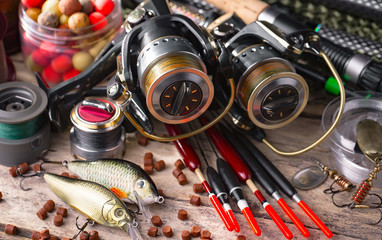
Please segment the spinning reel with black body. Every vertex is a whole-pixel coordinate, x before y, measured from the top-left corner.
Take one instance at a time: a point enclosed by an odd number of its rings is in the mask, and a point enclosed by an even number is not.
[[[126,19],[130,23],[131,29],[124,39],[122,45],[121,53],[117,58],[118,66],[117,75],[109,82],[107,94],[109,98],[115,101],[125,115],[140,132],[150,138],[161,141],[171,141],[179,137],[162,138],[152,135],[153,128],[148,116],[152,115],[161,122],[172,124],[182,124],[193,120],[205,112],[212,102],[214,95],[214,86],[208,75],[220,71],[228,79],[231,74],[231,69],[229,59],[224,50],[210,35],[188,18],[181,15],[171,14],[165,2],[156,0],[142,3]],[[222,114],[209,125],[180,137],[182,138],[197,134],[217,122],[228,110],[233,101],[233,81],[231,78],[230,83],[232,89],[231,100]],[[140,105],[139,102],[146,102]]]
[[[171,14],[166,1],[162,0],[144,1],[129,15],[115,39],[107,45],[96,60],[83,72],[75,77],[52,88],[47,88],[37,73],[38,84],[47,92],[49,103],[49,115],[51,120],[59,128],[67,127],[71,109],[75,104],[90,95],[106,95],[116,102],[130,122],[142,133],[148,137],[162,141],[170,141],[179,137],[172,137],[167,139],[153,135],[153,125],[149,116],[152,116],[164,123],[179,124],[186,123],[200,116],[210,105],[214,96],[214,87],[209,75],[222,70],[228,79],[232,75],[230,63],[225,55],[224,49],[206,32],[200,28],[190,19],[181,15]],[[103,88],[94,92],[94,86],[111,75],[116,70],[118,71],[109,83],[107,91]],[[210,125],[197,130],[190,135],[203,131],[223,117],[230,107],[233,101],[233,93],[232,98],[225,111]],[[231,78],[230,84],[234,90],[234,83]],[[183,137],[190,136],[186,133]]]
[[[336,119],[326,133],[312,144],[300,150],[293,152],[284,152],[277,149],[265,139],[265,134],[254,130],[256,139],[263,142],[275,152],[282,155],[296,155],[307,151],[318,145],[334,130],[342,115],[345,97],[341,79],[333,65],[320,46],[320,39],[317,33],[308,29],[278,12],[271,14],[276,19],[273,24],[263,21],[255,21],[247,25],[231,11],[211,21],[205,20],[209,25],[205,28],[217,38],[223,41],[233,63],[235,84],[237,84],[235,104],[230,112],[235,125],[244,130],[249,131],[255,126],[265,129],[275,129],[286,125],[296,118],[303,111],[308,99],[308,87],[304,79],[296,73],[292,65],[288,60],[297,60],[302,54],[307,52],[322,57],[335,77],[341,92],[341,104]],[[224,96],[224,91],[218,91],[217,95]],[[270,14],[265,9],[263,12]],[[234,11],[240,12],[240,8]],[[239,8],[241,3],[237,2]],[[225,2],[221,5],[230,3]]]

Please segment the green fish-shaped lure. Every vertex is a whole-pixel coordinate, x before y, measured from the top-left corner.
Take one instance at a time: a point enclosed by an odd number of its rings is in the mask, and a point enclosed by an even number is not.
[[[98,160],[81,161],[79,160],[67,162],[67,161],[63,163],[67,168],[81,178],[98,183],[108,188],[124,201],[133,203],[137,203],[142,210],[145,208],[141,205],[146,205],[154,203],[162,203],[165,199],[157,193],[158,191],[151,177],[139,166],[129,161],[120,159],[102,159]]]

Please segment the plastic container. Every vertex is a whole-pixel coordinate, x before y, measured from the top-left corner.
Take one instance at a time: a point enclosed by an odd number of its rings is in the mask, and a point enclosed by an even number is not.
[[[62,29],[43,26],[36,22],[27,15],[25,7],[20,2],[19,9],[19,18],[20,22],[19,27],[22,50],[27,68],[34,72],[39,72],[47,85],[51,87],[71,78],[83,71],[91,64],[106,44],[112,39],[122,23],[122,17],[120,0],[114,0],[114,7],[111,13],[106,16],[107,23],[104,27],[105,22],[101,21],[96,24],[73,31],[69,29]]]
[[[358,92],[359,96],[351,96],[347,97],[343,116],[339,124],[326,141],[328,143],[332,153],[332,167],[337,170],[355,184],[360,184],[363,180],[368,178],[369,173],[373,172],[374,163],[361,154],[354,151],[356,143],[356,127],[358,122],[364,119],[371,119],[376,121],[382,125],[382,93]],[[338,111],[339,105],[339,97],[329,103],[322,116],[322,127],[323,131],[327,130],[333,122]],[[377,179],[372,180],[374,186],[382,187],[382,172],[378,172]]]

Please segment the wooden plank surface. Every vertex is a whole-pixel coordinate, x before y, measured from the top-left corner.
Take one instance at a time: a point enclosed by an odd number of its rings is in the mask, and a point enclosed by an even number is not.
[[[247,187],[242,185],[253,213],[262,231],[262,236],[256,237],[252,232],[240,211],[231,200],[231,204],[241,228],[241,233],[227,231],[212,206],[206,194],[195,194],[192,190],[192,185],[198,182],[197,176],[187,169],[183,170],[189,182],[186,186],[180,186],[171,173],[174,168],[173,163],[181,157],[172,143],[163,143],[152,141],[145,147],[141,146],[137,143],[138,134],[128,134],[125,154],[124,158],[143,167],[143,156],[145,152],[153,152],[155,160],[164,160],[167,166],[162,172],[155,172],[151,176],[159,189],[163,189],[166,196],[164,203],[151,205],[150,210],[153,215],[160,215],[165,225],[169,225],[173,228],[174,236],[170,239],[180,239],[180,232],[185,229],[190,230],[192,226],[197,225],[210,231],[213,239],[225,239],[234,240],[239,234],[243,234],[249,239],[283,239],[284,237]],[[20,178],[12,178],[8,173],[8,167],[0,166],[0,190],[4,196],[0,203],[0,226],[4,224],[12,224],[22,228],[17,237],[4,234],[4,227],[0,228],[0,239],[18,240],[30,239],[32,231],[37,230],[49,229],[52,234],[61,237],[72,237],[77,231],[75,225],[75,218],[80,215],[79,224],[83,223],[85,218],[54,195],[42,178],[36,177],[25,180],[23,186],[33,188],[29,191],[22,191],[19,186]],[[315,212],[334,234],[333,239],[381,239],[381,224],[372,226],[367,224],[377,220],[380,216],[379,211],[370,209],[359,209],[337,208],[332,203],[329,195],[322,193],[332,183],[328,179],[325,183],[315,189],[307,191],[299,191],[299,195]],[[320,133],[320,117],[317,113],[323,110],[322,103],[309,107],[302,117],[280,130],[267,131],[268,139],[281,148],[289,150],[298,149],[317,139]],[[254,143],[285,175],[289,180],[300,169],[313,165],[307,159],[313,156],[325,163],[329,163],[331,156],[329,148],[326,144],[322,144],[309,152],[295,157],[284,157],[271,152],[267,147],[260,143]],[[71,160],[69,134],[66,130],[63,134],[52,133],[51,146],[52,151],[46,156],[51,160],[56,161]],[[50,213],[47,219],[41,220],[37,217],[36,213],[48,199],[54,200],[57,206],[67,207],[69,211],[68,217],[64,219],[64,225],[60,227],[54,227],[53,222],[54,213]],[[282,194],[285,200],[311,233],[310,239],[325,239],[324,235],[299,207],[293,201]],[[95,224],[86,230],[98,230],[101,239],[114,240],[131,239],[127,234],[118,229],[114,229]],[[259,187],[267,199],[286,223],[294,235],[294,239],[305,239],[282,211],[275,201]],[[17,69],[18,80],[34,82],[33,75],[26,70],[22,62],[22,58],[20,54],[12,57]],[[153,239],[147,236],[147,230],[152,225],[139,214],[137,218],[140,224],[139,229],[143,239]],[[203,134],[201,140],[209,162],[211,166],[215,167],[215,158]],[[65,167],[58,165],[46,164],[45,169],[50,172],[59,173],[66,171]],[[202,205],[198,207],[190,205],[189,200],[192,194],[201,196]],[[189,219],[185,221],[177,220],[177,211],[182,208],[189,212]],[[343,193],[341,201],[349,202],[351,193]],[[164,132],[163,126],[158,124],[159,132]],[[161,232],[157,239],[166,239]],[[381,188],[375,188],[374,192],[381,193]],[[207,168],[203,162],[202,169]]]

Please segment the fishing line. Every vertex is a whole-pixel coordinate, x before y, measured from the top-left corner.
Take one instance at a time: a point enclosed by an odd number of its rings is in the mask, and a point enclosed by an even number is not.
[[[71,115],[71,120],[73,124],[73,127],[70,132],[71,148],[74,157],[84,160],[107,158],[121,158],[123,155],[125,147],[125,130],[122,125],[123,119],[123,115],[118,107],[108,100],[101,98],[90,97],[77,104],[75,108],[73,108]]]
[[[46,109],[48,102],[47,97],[43,90],[31,84],[22,82],[9,82],[0,84],[0,149],[2,156],[0,160],[0,164],[7,166],[14,166],[26,162],[29,164],[36,162],[41,153],[49,148],[50,136],[50,129],[49,122],[46,115]]]

